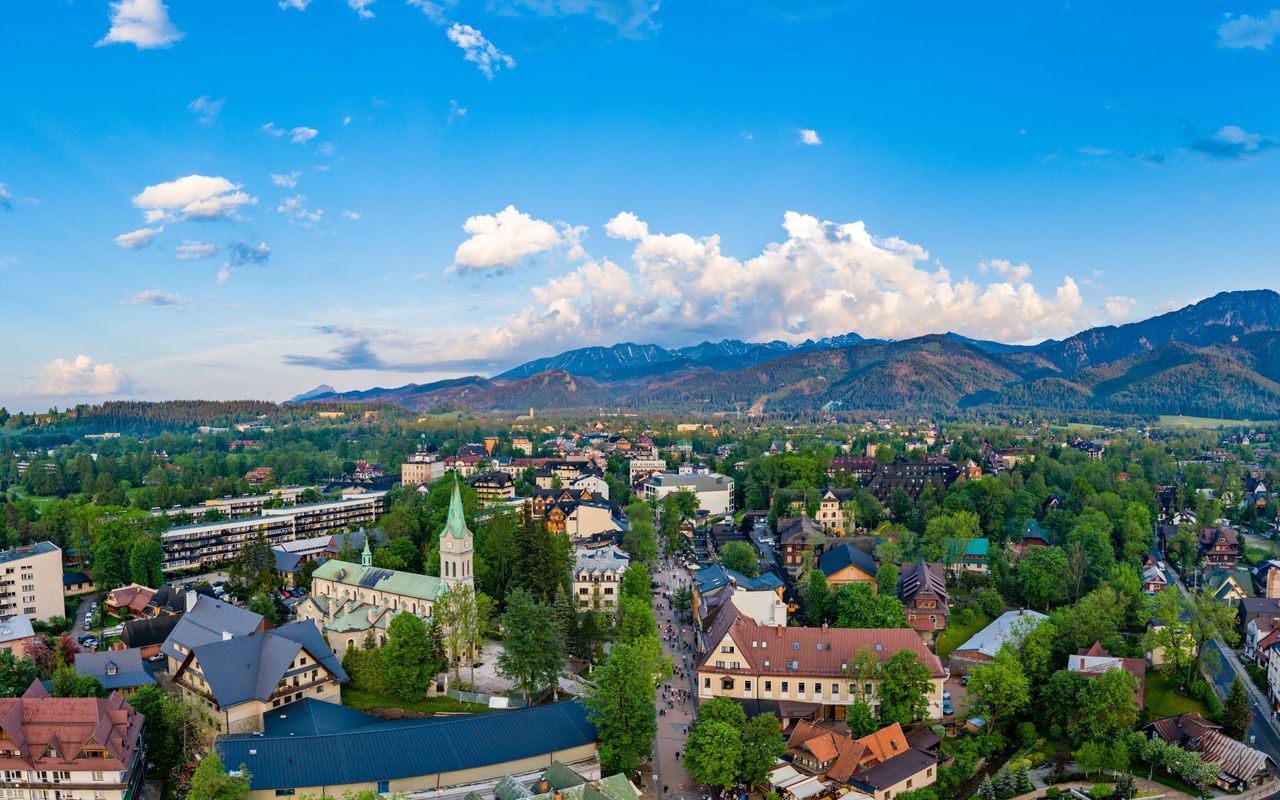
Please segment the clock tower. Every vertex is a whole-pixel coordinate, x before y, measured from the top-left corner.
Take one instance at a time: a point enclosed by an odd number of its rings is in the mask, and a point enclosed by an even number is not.
[[[459,487],[455,476],[453,491],[446,523],[439,536],[440,568],[440,577],[447,587],[464,586],[474,590],[473,553],[473,534],[467,527]]]

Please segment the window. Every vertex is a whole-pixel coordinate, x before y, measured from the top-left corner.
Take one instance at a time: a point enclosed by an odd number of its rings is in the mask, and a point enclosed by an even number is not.
[[[734,653],[734,647],[731,645],[722,645],[721,649],[721,653]]]
[[[789,682],[784,680],[781,684],[781,689],[782,693],[789,693]]]
[[[387,793],[389,790],[389,781],[385,780],[381,780],[377,782],[377,791],[380,793]]]
[[[91,773],[92,780],[97,781],[103,781],[103,772],[96,771]]]
[[[721,669],[725,668],[725,664],[726,662],[722,660],[718,660],[714,663],[716,667]]]
[[[831,683],[831,695],[834,697],[838,697],[839,693],[839,684],[835,683]]]
[[[709,677],[705,677],[704,680],[704,688],[711,688],[711,678]]]
[[[799,694],[804,695],[806,688],[806,686],[804,682],[799,682],[797,689]]]
[[[744,690],[749,691],[751,690],[752,686],[751,681],[749,680],[745,680],[744,683]]]
[[[764,692],[772,692],[772,684],[771,680],[766,680],[764,683]]]

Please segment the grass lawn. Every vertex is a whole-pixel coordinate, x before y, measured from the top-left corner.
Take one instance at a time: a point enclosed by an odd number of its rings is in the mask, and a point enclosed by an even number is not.
[[[363,711],[386,708],[391,709],[402,709],[424,713],[447,713],[484,712],[490,710],[488,706],[464,702],[447,696],[425,698],[415,701],[403,701],[393,696],[354,689],[344,686],[341,691],[343,705]]]
[[[1152,720],[1194,711],[1208,716],[1209,711],[1204,703],[1181,693],[1168,670],[1147,672],[1145,684],[1145,707],[1150,713]]]
[[[1274,550],[1269,548],[1246,546],[1243,553],[1244,560],[1250,565],[1255,565],[1264,560],[1274,556]]]
[[[1246,420],[1223,419],[1176,415],[1160,415],[1158,422],[1159,427],[1171,428],[1214,429],[1233,427],[1247,427],[1254,424],[1250,421]]]
[[[936,653],[940,659],[946,659],[950,653],[990,623],[992,619],[974,608],[975,618],[973,622],[966,626],[959,625],[953,615],[946,629],[937,642]]]

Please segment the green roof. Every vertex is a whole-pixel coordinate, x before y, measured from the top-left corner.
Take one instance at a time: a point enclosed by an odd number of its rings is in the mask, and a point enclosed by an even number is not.
[[[455,477],[453,490],[450,503],[447,520],[445,526],[440,533],[439,538],[443,538],[447,534],[451,535],[456,539],[464,539],[471,535],[467,528],[465,520],[465,516],[458,483]]]
[[[977,537],[965,540],[950,538],[944,539],[944,545],[946,549],[948,564],[963,560],[977,560],[986,561],[989,553],[989,540],[985,537]],[[963,549],[960,548],[963,542]]]
[[[616,774],[601,778],[597,781],[584,783],[558,790],[563,800],[636,800],[638,796],[635,790],[625,775],[621,774]],[[553,790],[545,794],[534,795],[533,800],[550,800],[555,794],[557,790]]]
[[[335,559],[327,561],[315,570],[312,577],[361,587],[381,592],[431,601],[437,600],[444,591],[444,583],[438,577],[373,567],[364,567],[360,565]]]

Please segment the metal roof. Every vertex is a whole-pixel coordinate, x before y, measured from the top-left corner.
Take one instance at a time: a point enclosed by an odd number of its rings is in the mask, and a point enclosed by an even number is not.
[[[536,757],[596,742],[596,728],[588,722],[586,708],[576,703],[566,702],[517,710],[377,723],[338,733],[315,735],[231,735],[218,740],[217,749],[228,770],[244,765],[251,774],[251,789],[260,790],[370,783],[460,771]]]

